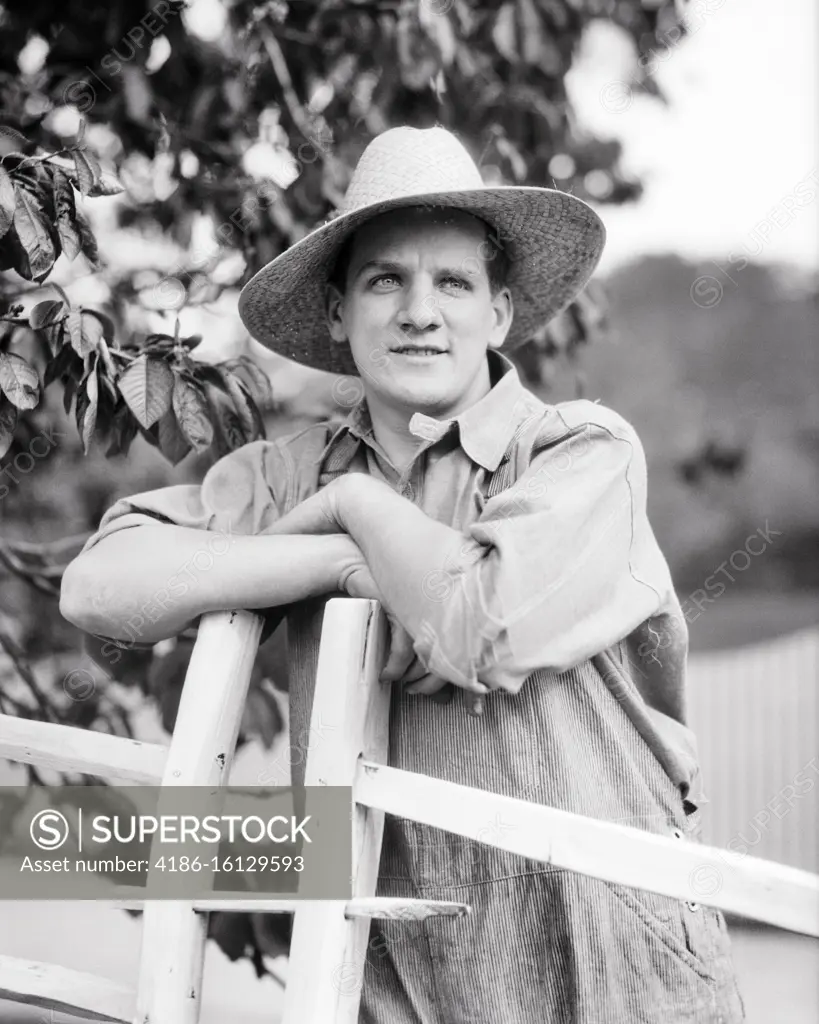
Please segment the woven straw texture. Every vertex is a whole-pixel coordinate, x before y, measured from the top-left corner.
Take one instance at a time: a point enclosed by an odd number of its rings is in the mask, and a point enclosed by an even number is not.
[[[372,141],[361,156],[338,214],[261,269],[244,287],[239,297],[239,313],[250,334],[268,348],[300,363],[339,374],[359,375],[348,345],[332,341],[325,321],[325,290],[327,275],[342,244],[356,228],[375,215],[406,206],[449,207],[475,214],[493,226],[510,265],[508,280],[516,314],[502,350],[508,351],[525,342],[583,289],[600,259],[606,232],[597,214],[580,199],[557,190],[519,186],[484,187],[479,170],[461,142],[446,129],[400,127],[387,130]]]

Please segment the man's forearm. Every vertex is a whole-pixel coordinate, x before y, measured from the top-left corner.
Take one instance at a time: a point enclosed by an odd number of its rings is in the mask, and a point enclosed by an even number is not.
[[[146,525],[130,528],[108,536],[68,566],[63,578],[60,609],[64,617],[84,630],[116,639],[154,642],[177,634],[199,615],[211,611],[236,608],[259,609],[276,606],[334,591],[341,573],[359,552],[351,537],[340,534],[320,536],[238,536],[169,525]]]
[[[476,547],[462,533],[430,518],[412,503],[381,483],[364,478],[355,482],[342,494],[341,511],[347,532],[364,554],[371,573],[390,608],[413,637],[417,637],[423,617],[424,599],[433,600],[450,573],[457,570],[463,558],[465,546]]]

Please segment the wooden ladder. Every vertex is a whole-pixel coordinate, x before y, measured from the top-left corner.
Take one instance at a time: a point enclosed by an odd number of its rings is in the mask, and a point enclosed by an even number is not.
[[[353,886],[350,900],[328,901],[205,899],[193,901],[116,901],[116,905],[143,909],[142,955],[136,992],[109,981],[54,965],[0,957],[0,998],[109,1021],[139,1024],[198,1024],[208,912],[218,910],[295,913],[282,1024],[353,1024],[357,1023],[371,918],[419,919],[435,915],[461,916],[470,909],[462,903],[375,897],[385,812],[401,816],[546,863],[610,881],[716,907],[789,930],[819,937],[819,876],[779,864],[666,837],[388,767],[389,688],[376,679],[386,657],[387,625],[377,601],[339,597],[326,603],[317,673],[311,736],[320,736],[307,752],[305,785],[351,786],[353,795]],[[247,611],[209,613],[202,618],[187,673],[172,740],[168,747],[57,725],[0,716],[0,758],[123,781],[166,786],[226,786],[261,630],[261,618]],[[500,815],[509,826],[501,835],[486,826]],[[695,884],[707,875],[719,885]]]

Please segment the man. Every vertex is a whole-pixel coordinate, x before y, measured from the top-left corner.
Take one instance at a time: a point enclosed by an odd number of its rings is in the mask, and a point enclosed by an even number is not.
[[[376,597],[389,614],[393,639],[383,677],[393,681],[389,761],[398,767],[687,840],[698,838],[700,798],[694,739],[684,724],[684,670],[687,636],[667,567],[646,517],[646,467],[637,433],[615,412],[585,400],[548,407],[525,389],[505,355],[582,290],[599,259],[605,234],[597,215],[573,196],[540,188],[483,188],[478,170],[458,140],[443,129],[398,128],[375,138],[359,161],[340,214],[262,269],[242,291],[239,311],[252,334],[275,350],[306,364],[361,377],[362,396],[343,425],[321,423],[274,442],[255,442],[217,462],[201,484],[148,492],[116,503],[64,577],[61,608],[81,628],[122,640],[155,641],[173,635],[210,610],[240,607],[288,613],[291,737],[307,735],[323,610],[329,593]],[[542,1024],[733,1023],[743,1019],[723,916],[714,910],[587,878],[402,819],[387,819],[378,893],[466,901],[473,912],[461,921],[373,922],[360,1017],[367,1024]],[[177,571],[202,548],[202,531],[230,531],[231,547],[189,586],[181,587]]]

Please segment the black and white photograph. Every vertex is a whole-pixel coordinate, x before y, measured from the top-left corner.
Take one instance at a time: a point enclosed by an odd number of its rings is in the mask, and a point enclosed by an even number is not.
[[[0,1024],[814,1024],[819,1010],[819,5],[810,0],[0,0]]]

